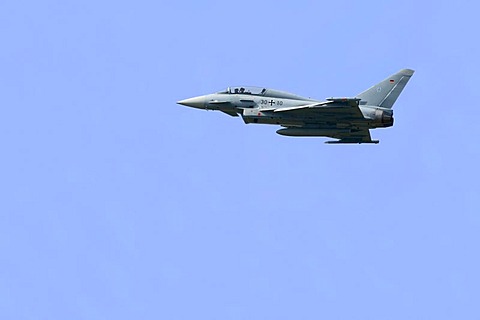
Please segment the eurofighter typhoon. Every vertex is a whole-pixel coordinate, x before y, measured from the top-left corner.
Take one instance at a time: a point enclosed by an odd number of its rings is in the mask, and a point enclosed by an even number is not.
[[[325,142],[332,144],[355,143],[378,143],[379,140],[371,140],[370,129],[390,127],[394,123],[392,107],[414,72],[410,69],[403,69],[354,97],[333,97],[320,101],[273,89],[249,87],[231,87],[219,92],[178,101],[178,104],[200,109],[213,110],[218,110],[234,117],[241,116],[246,124],[252,123],[280,125],[284,127],[276,131],[279,135],[300,137],[311,136],[319,136],[337,139]]]

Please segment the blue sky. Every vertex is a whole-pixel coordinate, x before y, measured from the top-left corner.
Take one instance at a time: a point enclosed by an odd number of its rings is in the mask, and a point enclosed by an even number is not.
[[[300,1],[290,2],[258,1],[227,2],[219,1],[7,1],[0,2],[0,146],[0,319],[479,319],[480,263],[478,252],[480,222],[478,125],[480,96],[478,86],[480,48],[477,22],[480,6],[467,1]],[[352,96],[404,67],[417,70],[395,106],[395,127],[372,131],[372,138],[382,140],[378,145],[325,145],[322,138],[289,138],[276,135],[274,126],[249,125],[220,113],[190,109],[174,103],[179,100],[240,84],[270,87],[320,99],[331,96]]]

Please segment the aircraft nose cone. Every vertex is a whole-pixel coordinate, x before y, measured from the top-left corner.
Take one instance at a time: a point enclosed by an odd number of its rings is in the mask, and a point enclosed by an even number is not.
[[[179,101],[176,103],[186,106],[196,108],[204,109],[205,107],[205,97],[203,96],[198,96],[200,97],[195,97]]]

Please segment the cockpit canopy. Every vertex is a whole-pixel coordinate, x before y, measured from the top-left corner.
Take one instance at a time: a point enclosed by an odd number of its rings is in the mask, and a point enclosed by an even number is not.
[[[246,86],[241,86],[237,87],[229,87],[225,90],[217,93],[224,94],[244,94],[263,95],[266,90],[265,88]]]
[[[241,86],[237,87],[230,87],[222,91],[216,93],[219,94],[248,94],[262,96],[266,96],[270,97],[287,99],[300,100],[313,100],[309,98],[301,97],[301,96],[282,91],[264,88],[247,86]]]

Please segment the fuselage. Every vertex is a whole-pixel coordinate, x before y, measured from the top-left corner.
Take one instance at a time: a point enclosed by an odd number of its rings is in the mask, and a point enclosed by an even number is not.
[[[312,127],[330,129],[338,129],[347,128],[353,126],[358,126],[371,128],[388,127],[393,125],[393,110],[387,109],[376,106],[360,105],[359,108],[364,118],[348,119],[343,119],[335,113],[323,112],[313,116],[306,116],[301,114],[295,115],[281,113],[272,111],[280,109],[288,109],[308,105],[313,105],[322,103],[322,101],[303,97],[293,94],[281,91],[269,89],[263,89],[257,93],[241,93],[228,89],[222,92],[196,97],[181,101],[178,103],[201,109],[222,111],[231,115],[240,114],[246,124],[251,123],[281,125],[287,127],[293,126]]]

